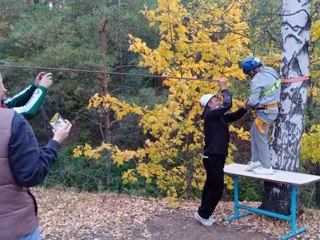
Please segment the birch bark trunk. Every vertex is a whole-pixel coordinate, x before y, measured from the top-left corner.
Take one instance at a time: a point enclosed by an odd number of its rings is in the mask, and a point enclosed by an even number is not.
[[[272,165],[277,169],[296,172],[299,167],[299,162],[301,139],[304,127],[304,115],[307,96],[307,80],[293,83],[283,83],[281,88],[280,107],[280,113],[274,125],[272,136],[270,143],[270,149]],[[309,53],[308,51],[310,39],[310,31],[311,23],[310,10],[311,0],[283,0],[283,7],[282,12],[283,16],[281,28],[282,36],[282,61],[280,73],[282,79],[296,78],[309,74]],[[290,214],[290,186],[284,184],[280,185],[272,183],[265,182],[265,188],[263,200],[261,208],[284,214]],[[301,206],[298,211],[300,214]]]

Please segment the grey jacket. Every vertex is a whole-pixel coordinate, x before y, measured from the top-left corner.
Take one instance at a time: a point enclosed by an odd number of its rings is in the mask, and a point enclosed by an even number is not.
[[[257,73],[251,81],[250,86],[250,96],[248,100],[248,104],[252,107],[260,107],[271,104],[275,103],[279,103],[280,99],[280,95],[281,89],[280,87],[271,93],[261,97],[261,93],[271,88],[279,80],[279,76],[275,69],[268,67],[263,67],[261,71]],[[257,111],[258,117],[265,121],[269,123],[273,121],[276,117],[278,113],[278,107],[269,109]]]

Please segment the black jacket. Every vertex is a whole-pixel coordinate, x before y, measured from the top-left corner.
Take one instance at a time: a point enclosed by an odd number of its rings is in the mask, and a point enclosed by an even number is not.
[[[228,122],[232,122],[237,120],[241,118],[247,111],[241,107],[236,112],[230,113],[225,113],[231,108],[232,104],[232,98],[230,93],[227,89],[222,91],[223,103],[214,109],[205,108],[202,117],[204,120],[204,128],[205,140],[204,155],[211,154],[220,154],[226,156],[228,155],[229,135],[229,131]]]

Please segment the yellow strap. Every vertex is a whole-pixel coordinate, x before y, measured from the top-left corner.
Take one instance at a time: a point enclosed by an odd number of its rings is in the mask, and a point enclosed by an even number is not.
[[[269,126],[270,124],[265,122],[259,118],[257,116],[255,119],[255,122],[260,133],[265,133],[265,131],[263,127],[264,126]]]

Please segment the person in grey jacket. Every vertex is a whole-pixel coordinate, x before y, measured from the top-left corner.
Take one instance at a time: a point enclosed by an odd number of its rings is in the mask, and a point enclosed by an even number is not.
[[[280,89],[281,81],[276,70],[270,67],[264,67],[260,59],[253,57],[247,57],[242,63],[243,72],[253,78],[252,79],[250,85],[250,96],[247,100],[247,105],[252,108],[255,119],[250,131],[251,137],[251,148],[252,154],[251,159],[246,168],[247,171],[252,171],[257,174],[273,175],[273,171],[270,158],[269,145],[267,140],[270,124],[274,122],[277,117],[279,109],[278,110],[278,105],[280,98]]]
[[[27,120],[20,114],[11,109],[0,108],[0,193],[0,239],[21,240],[36,240],[40,239],[39,221],[37,214],[37,206],[36,201],[29,188],[37,185],[43,181],[51,167],[57,156],[57,152],[61,144],[67,137],[71,128],[71,124],[68,120],[57,129],[52,131],[55,133],[53,137],[44,148],[39,149],[38,143],[31,127]],[[0,98],[4,94],[3,89],[0,88]]]

